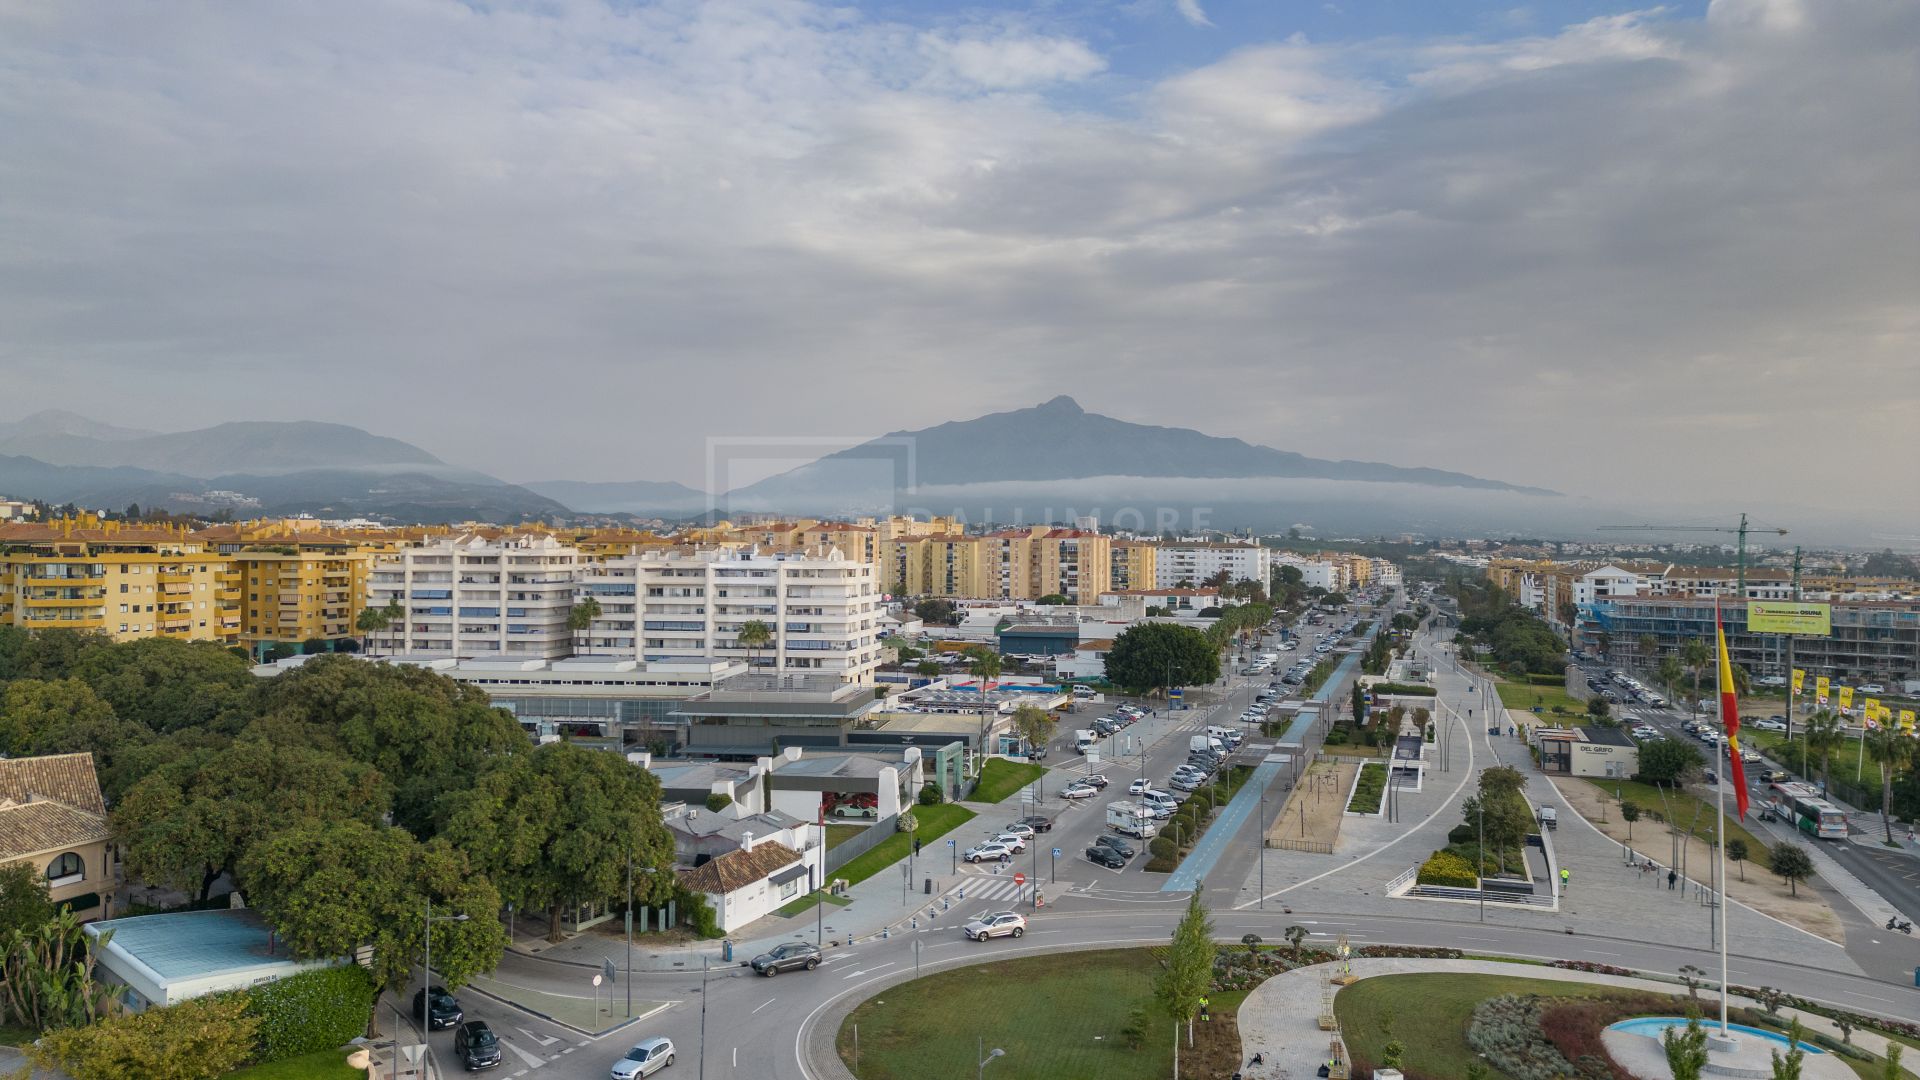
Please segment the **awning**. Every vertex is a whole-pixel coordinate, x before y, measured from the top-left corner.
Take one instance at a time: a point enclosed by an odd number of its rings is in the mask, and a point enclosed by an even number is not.
[[[774,885],[779,885],[808,876],[809,870],[803,862],[779,871],[770,876],[770,880]]]

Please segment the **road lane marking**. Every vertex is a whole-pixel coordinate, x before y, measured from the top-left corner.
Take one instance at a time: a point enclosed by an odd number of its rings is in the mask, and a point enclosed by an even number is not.
[[[752,1010],[750,1014],[756,1014],[763,1009],[774,1002],[778,998],[771,998],[759,1006]]]
[[[850,979],[877,972],[897,965],[898,961],[880,965],[870,969],[858,970],[843,976],[843,980]]]

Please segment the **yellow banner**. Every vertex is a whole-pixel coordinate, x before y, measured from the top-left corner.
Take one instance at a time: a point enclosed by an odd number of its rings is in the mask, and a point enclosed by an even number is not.
[[[1796,668],[1792,670],[1791,679],[1791,685],[1793,694],[1799,694],[1804,690],[1805,670]]]
[[[1879,700],[1871,697],[1867,697],[1863,699],[1863,714],[1878,718],[1881,707]]]
[[[1840,686],[1837,692],[1839,709],[1843,712],[1847,712],[1851,710],[1853,702],[1854,688],[1850,686]]]
[[[1916,714],[1915,710],[1908,710],[1904,709],[1899,711],[1898,716],[1899,726],[1904,730],[1911,730],[1915,728],[1916,724]]]
[[[1747,628],[1752,632],[1815,636],[1831,636],[1831,606],[1826,603],[1780,602],[1752,602],[1748,605]]]
[[[1830,679],[1824,676],[1816,677],[1816,696],[1819,703],[1824,704],[1828,699],[1830,692]]]

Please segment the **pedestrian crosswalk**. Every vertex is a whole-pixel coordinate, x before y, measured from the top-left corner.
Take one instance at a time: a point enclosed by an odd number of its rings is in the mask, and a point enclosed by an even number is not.
[[[1031,896],[1032,882],[1024,885],[1016,883],[1011,874],[997,875],[969,875],[948,891],[947,896],[957,902],[964,900],[968,902],[1024,899]]]

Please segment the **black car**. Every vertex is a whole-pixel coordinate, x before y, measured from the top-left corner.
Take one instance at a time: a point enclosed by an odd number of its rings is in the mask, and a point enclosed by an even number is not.
[[[429,990],[417,991],[413,1003],[414,1017],[423,1019],[429,1031],[454,1027],[464,1019],[464,1013],[457,999],[443,987],[437,985]],[[430,1010],[427,1003],[430,997],[431,1001]]]
[[[500,1065],[503,1059],[502,1052],[498,1039],[484,1021],[473,1021],[462,1024],[457,1030],[455,1036],[455,1050],[465,1069],[471,1071],[492,1068]]]
[[[1032,829],[1037,833],[1051,832],[1055,824],[1054,819],[1043,815],[1030,815],[1019,819],[1016,824],[1024,825]]]
[[[1103,834],[1096,837],[1093,841],[1093,846],[1104,847],[1120,855],[1123,860],[1132,858],[1136,853],[1135,849],[1124,840],[1115,835]]]
[[[756,956],[749,962],[754,972],[771,977],[785,970],[813,970],[821,964],[820,950],[813,944],[802,942],[788,942]]]
[[[1087,848],[1084,856],[1090,861],[1105,868],[1122,869],[1127,865],[1127,860],[1109,847],[1096,844]]]

